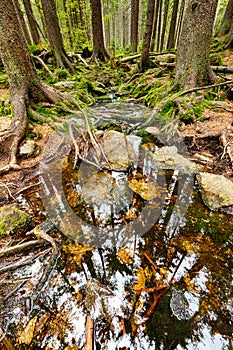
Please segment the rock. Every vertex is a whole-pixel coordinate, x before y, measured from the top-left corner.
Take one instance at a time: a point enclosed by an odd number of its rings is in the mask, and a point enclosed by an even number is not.
[[[144,178],[139,179],[133,178],[133,179],[129,181],[129,188],[146,200],[150,200],[157,197],[160,197],[161,193],[161,189],[156,182],[148,181],[148,179],[144,179]]]
[[[156,127],[147,127],[145,130],[146,132],[154,136],[155,136],[159,135],[160,131],[160,129]]]
[[[54,86],[58,88],[73,88],[76,84],[76,82],[74,81],[61,81],[54,84]]]
[[[201,172],[196,175],[196,176],[200,186],[202,198],[205,203],[210,209],[215,210],[228,206],[233,206],[233,182],[227,179],[222,175],[217,175],[209,173]]]
[[[131,165],[137,163],[137,157],[133,147],[131,143],[127,137],[122,133],[113,130],[105,131],[102,141],[102,146],[105,154],[108,160],[111,165],[113,170],[121,171],[120,170],[124,171],[128,169]]]
[[[156,56],[156,60],[163,63],[173,63],[175,61],[176,55],[171,53],[167,53],[169,54],[161,55]]]
[[[198,171],[202,171],[202,167],[191,161],[178,153],[178,150],[176,146],[165,146],[160,148],[159,149],[158,147],[154,153],[150,152],[152,163],[154,168],[159,169],[171,169],[175,170],[176,169],[180,171],[182,173],[197,173]]]
[[[24,144],[20,146],[19,153],[21,155],[28,156],[28,157],[34,154],[38,149],[38,147],[36,143],[32,140],[27,140]]]
[[[0,236],[7,234],[14,233],[15,233],[24,226],[25,226],[28,221],[29,221],[30,217],[27,213],[21,210],[16,206],[9,205],[5,205],[5,206],[0,207]]]

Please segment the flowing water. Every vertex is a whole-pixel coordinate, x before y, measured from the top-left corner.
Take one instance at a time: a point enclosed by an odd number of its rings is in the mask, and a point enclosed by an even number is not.
[[[135,127],[149,112],[146,108],[138,105],[115,103],[94,108],[91,112],[96,127],[104,129],[114,124],[124,132],[130,133],[130,141],[136,158],[128,169],[110,169],[104,160],[102,169],[90,149],[86,149],[85,158],[76,162],[74,148],[61,136],[56,141],[62,151],[54,162],[45,158],[40,179],[44,191],[32,188],[18,197],[21,207],[31,213],[35,220],[50,219],[56,223],[44,229],[56,240],[57,252],[47,248],[35,258],[36,250],[30,253],[33,261],[4,275],[5,280],[16,282],[12,294],[6,287],[1,290],[0,302],[5,302],[0,318],[2,329],[13,337],[20,334],[17,346],[21,349],[146,349],[214,349],[219,350],[232,349],[232,233],[233,215],[210,210],[202,201],[197,182],[191,172],[185,173],[171,165],[167,167],[156,166],[151,160],[151,152],[162,144],[170,146],[179,145],[179,152],[187,157],[187,149],[180,139],[159,136],[145,140]],[[85,148],[85,143],[79,130],[79,146]],[[22,331],[26,327],[26,334]]]

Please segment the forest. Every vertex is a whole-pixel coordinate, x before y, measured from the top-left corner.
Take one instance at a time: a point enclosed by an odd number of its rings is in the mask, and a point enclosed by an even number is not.
[[[232,349],[232,257],[233,187],[233,0],[0,0],[0,348],[4,350],[56,349],[61,350],[122,349],[126,350],[181,349]]]

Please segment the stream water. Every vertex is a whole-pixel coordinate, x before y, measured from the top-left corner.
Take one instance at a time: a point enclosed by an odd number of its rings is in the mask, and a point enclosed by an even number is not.
[[[0,315],[2,329],[13,337],[20,334],[17,346],[21,349],[132,349],[221,350],[232,349],[233,314],[232,301],[232,233],[233,215],[210,210],[202,201],[197,182],[192,171],[184,171],[172,166],[155,166],[150,157],[156,147],[175,146],[183,157],[189,157],[184,143],[169,131],[155,136],[142,135],[135,126],[148,116],[149,110],[139,105],[114,103],[93,108],[90,115],[101,137],[110,126],[125,134],[130,133],[125,153],[129,152],[129,141],[132,147],[131,166],[110,168],[103,154],[97,159],[95,146],[89,146],[84,125],[71,129],[74,137],[68,139],[63,131],[56,134],[49,142],[41,167],[41,175],[32,181],[40,180],[42,192],[32,188],[17,198],[21,207],[30,213],[36,221],[50,219],[56,224],[46,230],[57,242],[57,251],[52,254],[48,247],[37,257],[29,252],[34,257],[31,263],[9,272],[4,278],[15,283],[13,294],[6,288],[1,290],[0,300],[5,300],[4,308]],[[79,138],[79,146],[86,156],[78,160],[72,142],[73,138]],[[27,337],[22,331],[26,328]]]

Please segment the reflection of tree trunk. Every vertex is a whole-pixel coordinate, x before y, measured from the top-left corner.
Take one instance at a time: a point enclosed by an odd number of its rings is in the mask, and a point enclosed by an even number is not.
[[[192,0],[189,0],[187,5],[177,50],[176,73],[175,81],[181,88],[188,89],[197,86],[202,86],[215,81],[216,77],[211,68],[210,65],[209,57],[213,26],[217,7],[217,0],[207,0],[203,2],[195,3],[195,7]]]
[[[18,20],[23,34],[25,40],[28,46],[32,44],[31,38],[23,16],[22,15],[20,6],[18,0],[13,0],[13,1],[15,8]]]
[[[30,29],[30,31],[32,38],[34,44],[38,44],[40,40],[40,36],[38,30],[37,24],[35,19],[33,13],[30,1],[28,0],[23,0],[23,2],[26,13],[27,16]]]
[[[42,0],[42,7],[43,9],[46,26],[48,39],[51,46],[51,48],[55,57],[57,65],[57,67],[63,68],[67,67],[68,68],[72,71],[74,72],[74,68],[67,55],[64,48],[58,20],[56,12],[56,7],[55,0]]]

